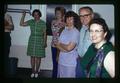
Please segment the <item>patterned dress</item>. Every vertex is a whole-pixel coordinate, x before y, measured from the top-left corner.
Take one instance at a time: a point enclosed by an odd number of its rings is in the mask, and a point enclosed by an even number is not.
[[[52,46],[53,48],[54,46],[54,42],[55,44],[56,40],[57,42],[60,35],[61,31],[60,30],[65,27],[65,23],[63,21],[59,21],[53,20],[51,24],[52,34],[53,35],[51,44]]]
[[[31,32],[28,43],[27,54],[29,56],[41,57],[45,57],[45,45],[44,32],[46,32],[46,23],[44,21],[40,20],[39,22],[35,22],[35,20],[31,19],[32,20],[28,20],[27,22],[30,27]]]

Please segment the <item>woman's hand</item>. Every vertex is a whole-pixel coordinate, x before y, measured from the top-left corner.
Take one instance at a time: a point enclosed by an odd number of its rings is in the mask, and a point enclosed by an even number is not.
[[[60,43],[61,42],[58,41],[54,42],[55,47],[59,47]]]
[[[26,16],[26,12],[27,11],[23,10],[23,14],[21,15]]]

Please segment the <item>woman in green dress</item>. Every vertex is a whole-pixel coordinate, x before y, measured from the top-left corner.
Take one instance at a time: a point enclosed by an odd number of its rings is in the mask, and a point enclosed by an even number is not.
[[[81,64],[82,68],[86,71],[86,76],[89,78],[108,78],[112,77],[111,78],[115,77],[115,58],[114,49],[112,43],[109,42],[110,36],[110,32],[106,23],[104,19],[100,18],[96,18],[98,19],[93,19],[90,23],[89,25],[90,37],[92,41],[92,43],[85,54],[85,55],[81,60]]]
[[[32,71],[31,78],[36,77],[37,79],[38,75],[38,72],[40,71],[38,71],[40,66],[41,60],[41,58],[45,57],[45,53],[46,41],[47,38],[46,33],[46,23],[42,20],[39,18],[42,16],[40,10],[36,9],[32,12],[32,15],[34,19],[31,19],[27,21],[24,21],[24,20],[26,13],[25,11],[23,12],[20,23],[20,26],[30,26],[31,33],[29,38],[27,51],[27,55],[30,56],[31,56],[31,63]]]

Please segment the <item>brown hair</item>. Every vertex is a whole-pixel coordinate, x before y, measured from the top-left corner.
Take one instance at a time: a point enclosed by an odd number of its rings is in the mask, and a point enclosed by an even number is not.
[[[107,40],[109,40],[110,39],[112,34],[111,33],[109,29],[107,23],[106,25],[106,21],[102,18],[94,18],[96,19],[92,19],[89,24],[89,27],[93,24],[97,24],[101,25],[105,33],[106,32],[107,32],[106,39]],[[90,29],[91,28],[89,28],[89,29]]]
[[[74,19],[74,25],[79,31],[82,25],[80,21],[80,19],[78,15],[79,14],[77,14],[73,11],[69,11],[65,14],[65,19],[64,20],[66,23],[66,19],[69,17],[73,17]]]
[[[63,7],[56,7],[55,10],[55,15],[57,11],[60,11],[62,13],[62,17],[66,12],[66,9]]]
[[[38,13],[41,18],[42,15],[39,9],[35,9],[32,13],[33,18],[34,17],[34,13],[37,12],[38,12]]]

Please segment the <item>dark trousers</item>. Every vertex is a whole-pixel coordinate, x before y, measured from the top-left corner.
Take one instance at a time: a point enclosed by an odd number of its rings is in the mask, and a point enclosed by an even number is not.
[[[9,67],[8,69],[9,63],[9,55],[10,51],[11,41],[10,33],[9,32],[5,32],[4,35],[5,35],[4,38],[4,72],[6,76],[8,73],[8,71]]]
[[[86,77],[85,72],[86,71],[82,69],[84,68],[82,68],[80,62],[80,58],[77,59],[76,72],[76,78],[85,78]]]
[[[52,57],[53,67],[52,76],[53,78],[57,78],[57,75],[58,63],[56,60],[57,54],[57,48],[53,47],[51,47],[52,53]]]

